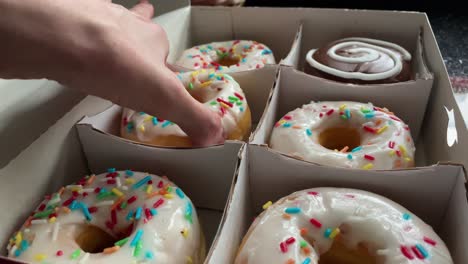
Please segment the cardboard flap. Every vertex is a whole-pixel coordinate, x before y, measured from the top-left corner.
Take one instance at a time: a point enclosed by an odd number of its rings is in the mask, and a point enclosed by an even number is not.
[[[155,16],[158,16],[183,7],[190,6],[190,0],[172,0],[168,1],[166,0],[149,0],[149,2],[153,4],[155,8]],[[131,8],[139,2],[139,0],[113,0],[112,2],[116,4],[119,4],[127,8]]]
[[[297,69],[299,66],[301,52],[302,32],[303,25],[301,23],[300,25],[297,32],[291,49],[287,57],[280,61],[280,64],[292,66]]]

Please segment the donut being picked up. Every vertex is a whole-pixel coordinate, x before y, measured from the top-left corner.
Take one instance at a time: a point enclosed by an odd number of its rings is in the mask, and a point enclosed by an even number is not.
[[[404,48],[394,43],[375,39],[354,37],[342,39],[329,43],[318,49],[312,49],[306,55],[306,61],[304,71],[309,74],[335,81],[356,84],[375,84],[392,83],[408,81],[412,79],[413,75],[411,67],[411,54]]]
[[[251,128],[251,113],[244,93],[237,82],[233,78],[227,74],[211,71],[202,70],[179,74],[177,75],[192,96],[211,110],[218,113],[221,117],[223,127],[228,139],[233,140],[244,140],[248,138]],[[191,147],[192,145],[190,138],[182,130],[179,126],[168,120],[163,120],[145,113],[128,109],[124,109],[122,117],[121,130],[122,137],[128,139],[157,146],[180,147]]]
[[[248,40],[235,40],[233,41],[217,42],[196,46],[186,50],[182,54],[175,64],[182,67],[195,70],[202,69],[213,69],[217,71],[232,72],[242,71],[261,68],[268,64],[275,64],[275,59],[272,51],[265,45],[257,42]]]
[[[272,205],[270,201],[264,205],[265,210],[257,217],[245,236],[238,251],[234,264],[282,263],[287,264],[421,264],[453,264],[451,256],[444,243],[429,225],[400,205],[384,197],[369,192],[352,189],[330,188],[315,188],[296,192],[279,200]]]
[[[318,164],[339,167],[350,168],[383,170],[413,167],[415,147],[408,127],[404,122],[388,109],[377,107],[370,103],[366,104],[356,102],[338,101],[336,102],[312,102],[288,113],[278,121],[273,129],[270,141],[270,147],[281,152]]]
[[[20,229],[14,233],[7,246],[8,257],[27,262],[42,263],[81,263],[85,264],[102,263],[203,263],[205,255],[205,244],[195,208],[188,196],[178,187],[166,178],[139,172],[108,169],[108,173],[86,176],[74,184],[63,187],[57,192],[48,196],[31,215]]]

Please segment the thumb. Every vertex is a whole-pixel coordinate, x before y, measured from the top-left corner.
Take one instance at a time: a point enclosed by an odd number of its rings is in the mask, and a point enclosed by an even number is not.
[[[147,1],[149,0],[141,0],[140,3],[139,3],[132,8],[130,10],[136,15],[142,19],[149,22],[154,15],[154,8],[152,4]]]

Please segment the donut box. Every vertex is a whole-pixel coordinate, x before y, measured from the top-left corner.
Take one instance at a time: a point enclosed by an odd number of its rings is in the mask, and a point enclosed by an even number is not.
[[[189,1],[152,1],[157,5],[155,21],[166,29],[171,45],[170,63],[174,63],[183,50],[194,45],[232,39],[253,39],[269,46],[280,64],[232,74],[233,78],[241,84],[252,110],[253,131],[248,142],[228,141],[223,145],[196,149],[155,147],[122,139],[119,134],[121,108],[103,100],[90,96],[78,103],[82,96],[67,92],[56,101],[35,96],[34,104],[26,101],[24,108],[39,104],[44,112],[60,111],[52,116],[38,117],[37,113],[26,114],[22,117],[29,122],[41,120],[26,133],[8,134],[12,142],[20,142],[25,148],[18,156],[19,148],[2,149],[5,166],[0,169],[0,208],[6,212],[0,219],[4,227],[0,232],[3,254],[7,241],[14,230],[25,220],[44,194],[53,192],[86,174],[103,172],[110,167],[147,171],[156,174],[165,174],[188,194],[198,209],[208,243],[206,263],[232,263],[245,232],[266,201],[274,201],[293,192],[308,188],[326,186],[356,188],[374,192],[392,199],[406,207],[431,225],[448,246],[455,263],[468,263],[468,255],[464,249],[468,239],[468,231],[464,224],[468,221],[464,166],[468,166],[466,146],[468,141],[467,130],[451,92],[449,79],[425,14],[410,12],[364,11],[296,8],[256,8],[190,7]],[[300,160],[293,156],[269,148],[270,135],[275,123],[285,114],[311,100],[356,100],[389,108],[410,125],[412,135],[416,143],[416,167],[408,169],[373,171],[334,168]],[[417,79],[403,83],[355,87],[326,80],[303,73],[305,54],[310,47],[353,34],[391,40],[407,48],[415,57],[413,64]],[[45,81],[30,81],[37,86],[43,86]],[[50,90],[44,89],[37,94],[48,95]],[[20,81],[12,81],[11,86],[23,85]],[[5,264],[14,260],[0,258]],[[133,1],[120,1],[130,6]]]

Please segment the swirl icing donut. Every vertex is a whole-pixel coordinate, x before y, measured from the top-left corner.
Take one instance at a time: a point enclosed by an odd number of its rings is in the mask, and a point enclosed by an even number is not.
[[[183,191],[166,178],[138,172],[109,169],[108,173],[88,176],[74,184],[63,187],[57,192],[47,197],[32,214],[20,230],[14,234],[7,247],[9,257],[29,262],[46,263],[172,263],[203,263],[205,248],[203,236],[193,204]]]
[[[184,73],[177,75],[192,96],[210,109],[220,114],[222,118],[222,124],[227,135],[227,139],[238,140],[242,140],[247,138],[250,132],[251,126],[251,113],[244,94],[239,85],[232,77],[226,74],[222,73],[209,72],[205,70]],[[138,112],[128,109],[124,109],[122,120],[121,133],[122,137],[135,141],[161,146],[167,146],[188,147],[192,145],[190,140],[180,127],[172,122],[154,117],[142,112]]]
[[[242,71],[264,67],[265,64],[275,64],[275,60],[272,51],[265,45],[255,41],[243,40],[234,40],[236,41],[217,42],[193,47],[184,51],[180,58],[177,60],[176,65],[189,69],[197,70],[198,69],[212,69],[225,72],[231,72]]]
[[[244,238],[234,264],[274,263],[331,264],[341,263],[352,264],[414,264],[418,263],[435,264],[449,264],[453,263],[449,252],[444,243],[437,235],[430,226],[401,206],[388,199],[372,193],[351,189],[327,188],[315,188],[294,193],[281,199],[271,206],[267,207],[270,202],[265,205],[266,209],[254,222]]]
[[[319,49],[313,49],[308,52],[306,56],[305,72],[314,75],[341,82],[363,84],[393,83],[398,82],[407,81],[412,78],[411,67],[411,54],[404,48],[396,44],[380,40],[364,38],[346,38],[331,43]]]
[[[390,169],[405,168],[414,166],[414,157],[415,147],[408,126],[400,119],[386,109],[373,106],[371,103],[344,102],[312,102],[288,113],[277,122],[272,132],[270,143],[271,148],[297,157],[301,159],[320,164],[348,168],[375,169]]]

